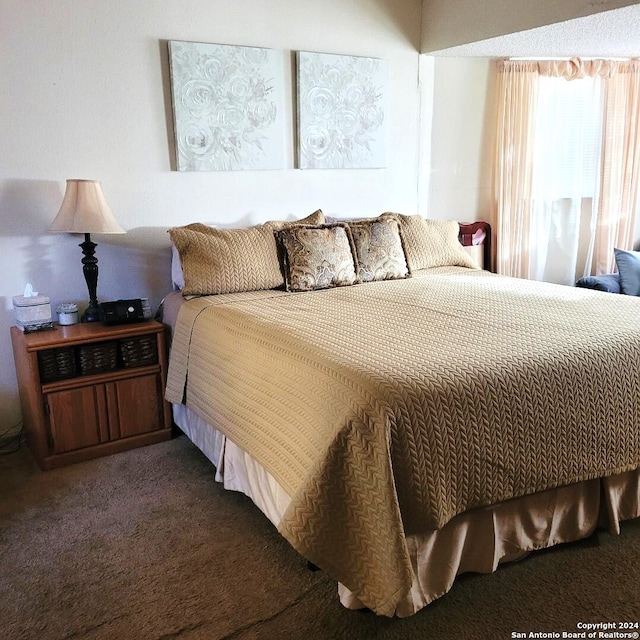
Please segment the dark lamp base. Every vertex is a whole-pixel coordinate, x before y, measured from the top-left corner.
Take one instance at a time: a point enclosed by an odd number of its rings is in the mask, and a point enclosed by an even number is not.
[[[85,233],[85,241],[79,245],[82,249],[84,256],[82,260],[84,276],[87,284],[89,295],[89,304],[81,319],[82,322],[99,322],[102,318],[101,310],[96,295],[98,276],[98,261],[95,255],[96,244],[92,242],[89,233]]]
[[[102,316],[100,308],[96,306],[89,306],[83,314],[81,318],[81,322],[97,322],[102,320]]]

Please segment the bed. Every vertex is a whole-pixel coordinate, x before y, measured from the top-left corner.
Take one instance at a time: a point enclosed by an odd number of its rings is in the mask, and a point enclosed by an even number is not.
[[[173,405],[175,422],[216,466],[217,480],[248,495],[301,555],[337,580],[340,602],[348,608],[368,608],[381,615],[409,616],[447,592],[461,573],[491,571],[534,550],[586,537],[600,526],[618,533],[620,521],[640,516],[640,300],[625,296],[601,298],[599,292],[503,277],[480,268],[459,243],[487,237],[488,226],[461,228],[457,223],[389,213],[368,220],[328,222],[320,211],[294,223],[270,222],[248,230],[222,230],[197,223],[169,230],[181,273],[175,279],[181,289],[164,299],[164,317],[172,336],[166,397]]]

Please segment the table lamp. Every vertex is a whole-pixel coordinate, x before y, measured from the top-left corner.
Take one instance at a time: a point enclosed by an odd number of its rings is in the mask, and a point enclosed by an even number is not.
[[[95,256],[95,249],[97,245],[91,241],[90,233],[109,234],[126,233],[116,221],[104,197],[100,181],[71,179],[66,181],[66,190],[60,210],[48,229],[51,233],[83,233],[85,237],[84,242],[80,244],[84,256],[82,260],[84,276],[87,284],[89,295],[89,305],[82,317],[82,322],[93,322],[101,320],[101,314],[97,296],[98,260]]]

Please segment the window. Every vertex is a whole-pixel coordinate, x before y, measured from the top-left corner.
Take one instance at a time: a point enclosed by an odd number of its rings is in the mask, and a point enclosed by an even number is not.
[[[498,61],[496,150],[494,164],[494,210],[492,216],[497,242],[496,266],[499,273],[572,285],[580,276],[612,272],[614,264],[613,248],[632,249],[640,194],[640,60],[574,60]]]
[[[537,93],[533,122],[532,200],[530,228],[535,239],[530,249],[530,278],[568,284],[585,274],[592,251],[591,240],[595,223],[602,133],[602,106],[600,77],[589,77],[570,81],[560,77],[540,76],[538,80]]]
[[[547,198],[555,199],[579,196],[593,198],[596,194],[599,170],[601,140],[602,106],[600,78],[588,78],[568,81],[561,77],[539,77],[537,104],[534,122],[534,141],[533,188],[534,194],[543,194]]]

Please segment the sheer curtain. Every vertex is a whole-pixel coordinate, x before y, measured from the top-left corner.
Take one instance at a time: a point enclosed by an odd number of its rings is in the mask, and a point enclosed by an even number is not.
[[[613,247],[631,250],[640,197],[640,59],[617,64],[617,71],[605,82],[602,164],[598,210],[594,243],[593,273],[611,272],[614,266]]]
[[[526,278],[530,276],[529,264],[532,154],[533,156],[533,119],[537,97],[537,64],[529,62],[503,61],[499,63],[498,88],[498,120],[494,182],[496,210],[492,223],[496,233],[496,272]]]
[[[638,186],[640,174],[640,63],[574,59],[569,61],[501,61],[498,65],[498,121],[494,170],[495,208],[493,222],[497,237],[497,271],[506,275],[570,284],[583,275],[612,271],[613,247],[631,248],[638,203]]]

